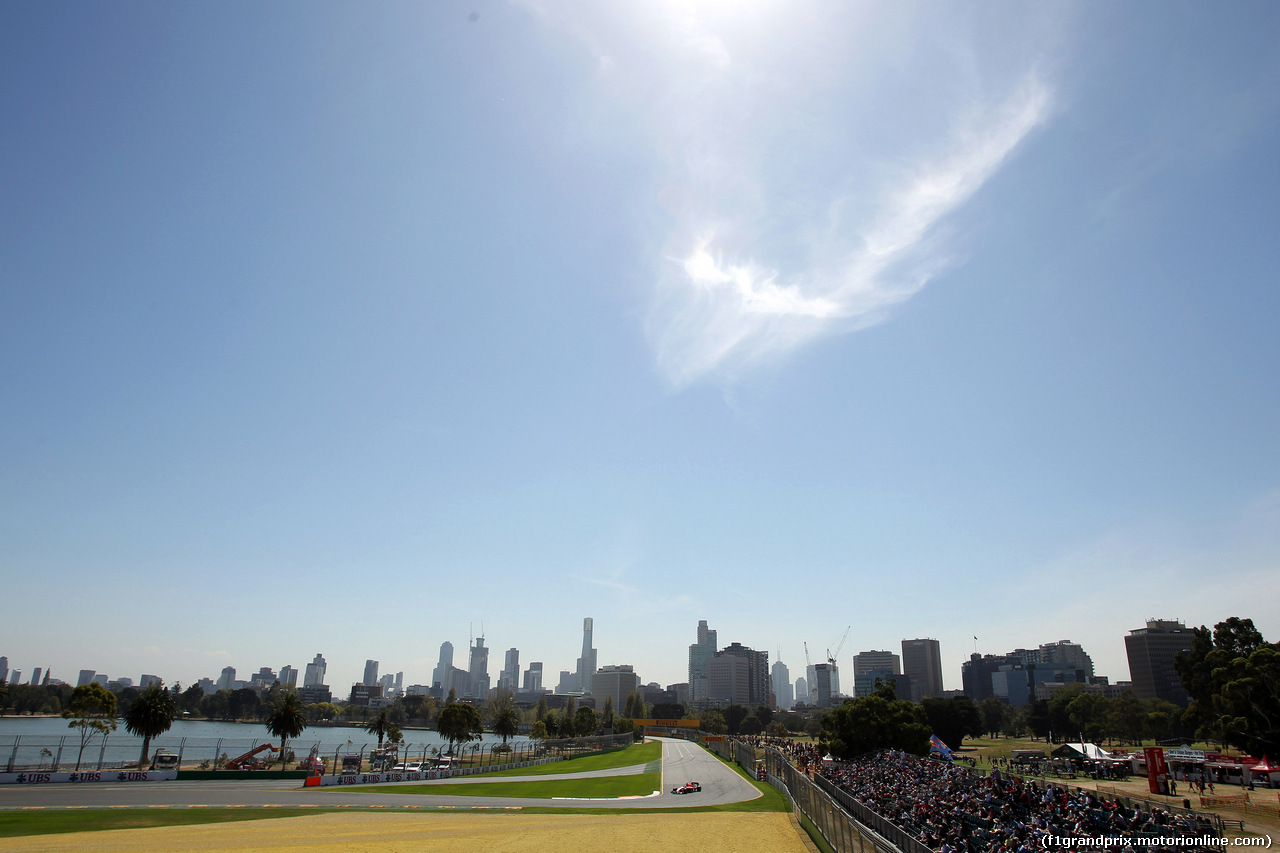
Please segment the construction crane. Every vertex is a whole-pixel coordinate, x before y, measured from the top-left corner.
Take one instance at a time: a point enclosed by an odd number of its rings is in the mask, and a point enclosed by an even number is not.
[[[851,625],[846,628],[846,629],[838,645],[834,654],[828,649],[827,651],[828,663],[833,666],[837,666],[837,658],[844,644],[851,627]]]

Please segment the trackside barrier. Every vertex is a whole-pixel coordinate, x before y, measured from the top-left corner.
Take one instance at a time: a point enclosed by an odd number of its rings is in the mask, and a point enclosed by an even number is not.
[[[792,765],[783,754],[772,748],[765,748],[765,765],[769,783],[785,793],[794,810],[808,818],[837,853],[929,853],[928,848],[887,822],[880,819],[893,833],[882,833],[857,817],[820,785],[821,779],[816,782]]]

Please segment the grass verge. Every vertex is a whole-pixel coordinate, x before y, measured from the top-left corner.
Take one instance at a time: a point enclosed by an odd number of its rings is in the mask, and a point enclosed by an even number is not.
[[[446,785],[401,785],[396,787],[395,794],[438,796],[499,797],[549,799],[559,797],[590,799],[608,799],[627,796],[646,796],[661,788],[661,773],[655,772],[622,776],[592,777],[579,779],[504,782],[490,783],[453,783]],[[344,790],[386,794],[386,788],[379,786],[353,786]]]
[[[655,742],[636,744],[607,752],[572,758],[546,764],[476,775],[481,775],[490,778],[509,776],[530,776],[585,772],[631,766],[661,759],[661,742]]]
[[[37,811],[0,812],[0,838],[123,829],[179,826],[294,817],[336,810],[326,809],[247,809],[229,810],[139,811],[135,810]]]

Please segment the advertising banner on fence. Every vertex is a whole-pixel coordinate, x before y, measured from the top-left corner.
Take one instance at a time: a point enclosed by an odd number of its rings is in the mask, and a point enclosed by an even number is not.
[[[392,782],[419,781],[435,779],[450,778],[450,771],[446,769],[434,769],[427,771],[404,771],[373,773],[343,774],[310,778],[320,778],[320,786],[345,785],[359,785]],[[308,779],[307,786],[317,784]]]
[[[99,771],[65,772],[48,772],[32,771],[20,773],[0,773],[0,784],[84,783],[150,782],[176,780],[178,770],[150,771],[132,771],[104,770]]]

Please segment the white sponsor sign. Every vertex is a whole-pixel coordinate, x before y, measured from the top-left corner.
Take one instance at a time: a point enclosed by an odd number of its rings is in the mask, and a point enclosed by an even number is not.
[[[432,770],[423,772],[409,771],[329,775],[323,776],[320,784],[324,786],[341,785],[360,785],[393,782],[420,781],[434,779],[449,778],[449,770]]]
[[[1165,749],[1165,754],[1166,760],[1174,761],[1195,762],[1201,762],[1205,760],[1206,753],[1201,750],[1183,748]]]
[[[0,773],[0,784],[80,783],[169,781],[177,778],[177,770],[149,771],[131,771],[105,770],[103,771],[57,772],[46,772]]]

